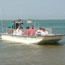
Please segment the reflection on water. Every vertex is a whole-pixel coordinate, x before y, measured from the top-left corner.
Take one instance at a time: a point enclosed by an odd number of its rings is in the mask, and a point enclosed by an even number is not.
[[[30,44],[26,45],[27,44],[12,43],[11,42],[5,41],[0,40],[0,65],[65,65],[65,47],[64,43],[55,44],[51,44],[37,45]]]

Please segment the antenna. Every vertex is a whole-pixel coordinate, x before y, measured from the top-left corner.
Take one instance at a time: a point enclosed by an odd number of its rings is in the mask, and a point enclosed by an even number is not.
[[[3,26],[2,15],[2,9],[0,9],[1,13],[1,20],[2,32],[3,34]]]
[[[39,20],[38,22],[38,28],[39,26]]]

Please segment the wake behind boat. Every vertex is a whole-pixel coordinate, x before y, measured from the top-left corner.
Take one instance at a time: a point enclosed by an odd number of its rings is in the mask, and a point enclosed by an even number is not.
[[[31,44],[35,44],[48,43],[52,43],[57,42],[63,38],[61,37],[65,36],[61,34],[51,34],[53,33],[41,36],[36,35],[32,36],[20,35],[13,34],[12,32],[16,30],[15,29],[10,30],[12,31],[9,30],[8,32],[1,35],[2,39],[2,40],[6,40],[19,43]],[[16,22],[14,22],[15,24],[14,28],[15,28],[19,27],[17,26],[16,25],[17,22],[19,26],[21,23],[24,23],[20,20],[16,20]],[[31,24],[31,21],[27,22],[29,23],[30,22]]]

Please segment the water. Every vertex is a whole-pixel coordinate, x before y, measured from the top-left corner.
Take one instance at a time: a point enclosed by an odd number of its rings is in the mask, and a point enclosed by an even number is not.
[[[59,40],[59,44],[51,44],[37,45],[29,44],[29,45],[17,43],[15,43],[7,41],[0,40],[0,65],[65,65],[65,35],[60,42]],[[46,27],[51,28],[52,28],[53,32],[53,33],[57,34],[55,33],[64,34],[65,34],[65,20],[35,20],[33,22],[33,26],[35,21],[36,23],[35,27],[37,28],[38,27],[38,23],[37,22],[39,21],[39,26],[46,28]],[[6,30],[7,27],[10,26],[11,21],[3,21],[4,30]],[[22,25],[24,28],[25,28],[27,24],[26,23]],[[0,26],[0,28],[1,33],[2,31]],[[30,26],[32,25],[30,24],[29,24]],[[0,25],[1,27],[1,23]]]

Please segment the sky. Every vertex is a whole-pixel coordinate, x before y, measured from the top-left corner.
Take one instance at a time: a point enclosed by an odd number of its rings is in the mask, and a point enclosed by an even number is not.
[[[21,19],[19,18],[24,19],[29,19],[27,18],[36,19],[65,19],[65,0],[0,0],[0,19]]]

